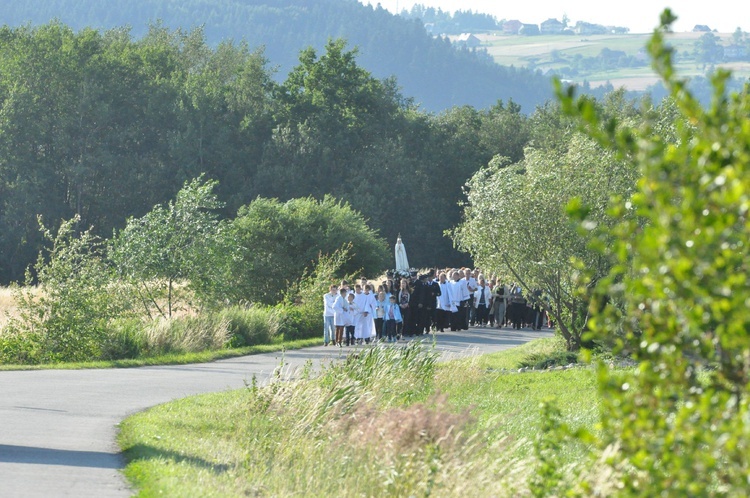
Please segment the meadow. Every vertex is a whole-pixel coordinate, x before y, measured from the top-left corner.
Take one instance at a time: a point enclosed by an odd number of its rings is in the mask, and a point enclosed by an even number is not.
[[[624,87],[629,90],[643,91],[660,80],[650,67],[649,60],[644,51],[651,34],[588,35],[584,36],[546,35],[529,37],[494,34],[481,34],[476,36],[482,41],[482,45],[498,64],[518,67],[533,68],[546,72],[554,72],[572,64],[576,58],[589,58],[598,57],[604,49],[623,52],[627,55],[642,59],[644,64],[640,67],[623,67],[604,69],[579,69],[579,74],[570,80],[575,83],[587,81],[594,87],[610,82],[615,88]],[[696,62],[693,55],[697,41],[704,33],[683,32],[668,34],[667,41],[676,51],[675,69],[682,76],[705,76],[707,71],[715,67],[730,69],[740,78],[750,76],[750,63],[744,62],[723,63],[711,66]],[[724,45],[730,45],[732,33],[715,33]]]
[[[592,429],[599,414],[595,372],[587,367],[540,372],[516,373],[519,360],[533,353],[550,353],[563,347],[559,339],[542,339],[503,353],[439,364],[435,355],[415,342],[403,347],[375,347],[339,363],[326,366],[318,376],[309,368],[295,374],[296,380],[275,379],[267,388],[254,384],[243,390],[187,398],[163,405],[125,419],[118,439],[128,462],[125,473],[142,496],[521,496],[530,494],[539,464],[534,447],[540,436],[543,403],[555,396],[564,420],[574,427]],[[587,450],[579,443],[562,441],[558,454],[561,467],[577,462]]]

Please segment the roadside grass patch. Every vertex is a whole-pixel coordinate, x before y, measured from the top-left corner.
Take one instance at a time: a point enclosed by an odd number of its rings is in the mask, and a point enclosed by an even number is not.
[[[225,359],[256,354],[277,352],[284,350],[292,350],[321,345],[323,339],[305,339],[286,341],[277,336],[270,344],[264,344],[246,347],[187,353],[176,353],[147,357],[113,360],[104,360],[84,362],[70,362],[28,365],[20,364],[0,364],[0,371],[17,370],[76,369],[132,368],[146,366],[169,365],[180,365],[198,363],[203,363]]]
[[[339,362],[327,364],[316,374],[310,364],[294,373],[296,380],[288,380],[284,371],[263,388],[254,381],[244,390],[185,398],[135,415],[122,422],[119,441],[128,463],[125,473],[143,496],[292,496],[515,496],[527,494],[535,467],[533,442],[540,429],[540,403],[551,396],[557,397],[564,421],[572,426],[592,428],[599,411],[594,371],[587,369],[520,374],[501,371],[534,351],[548,351],[558,346],[546,338],[512,351],[438,365],[434,352],[415,341],[404,347],[377,347],[362,350]],[[568,443],[561,448],[561,462],[575,462],[585,451],[579,444]]]

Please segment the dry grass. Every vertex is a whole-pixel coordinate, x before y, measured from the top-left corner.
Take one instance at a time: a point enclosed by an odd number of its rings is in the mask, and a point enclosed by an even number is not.
[[[11,317],[18,317],[18,309],[14,299],[12,289],[7,287],[0,287],[0,329],[2,329]]]

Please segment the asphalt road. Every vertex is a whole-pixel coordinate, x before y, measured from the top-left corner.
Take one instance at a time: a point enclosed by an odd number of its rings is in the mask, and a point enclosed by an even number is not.
[[[282,362],[281,352],[248,356],[203,364],[135,368],[131,369],[10,371],[0,372],[0,498],[53,497],[125,497],[133,494],[121,473],[124,463],[115,440],[118,423],[129,415],[161,403],[196,394],[242,388],[254,376],[263,383]],[[517,346],[535,338],[552,335],[550,331],[511,330],[473,329],[467,331],[436,334],[437,347],[446,359],[458,356],[489,353]],[[293,369],[312,359],[314,363],[339,357],[340,349],[320,346],[284,353],[285,368]]]

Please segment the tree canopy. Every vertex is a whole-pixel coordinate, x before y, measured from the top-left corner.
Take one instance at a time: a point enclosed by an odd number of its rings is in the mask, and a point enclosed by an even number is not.
[[[392,245],[398,233],[415,242],[409,256],[415,265],[468,264],[468,257],[457,252],[442,233],[459,221],[463,183],[496,154],[518,158],[531,135],[519,104],[499,101],[486,112],[463,106],[435,115],[423,112],[399,91],[395,79],[379,80],[359,64],[359,52],[341,40],[330,40],[321,53],[311,47],[301,52],[299,63],[287,80],[277,84],[265,54],[228,41],[212,49],[202,30],[174,31],[155,24],[143,38],[135,41],[124,28],[104,32],[88,29],[77,32],[57,21],[41,27],[0,28],[0,282],[20,281],[44,243],[37,229],[36,215],[42,215],[53,231],[61,220],[77,216],[95,235],[106,237],[125,226],[127,218],[141,218],[155,205],[168,203],[186,182],[201,175],[217,183],[215,194],[224,207],[217,215],[226,220],[257,197],[278,198],[281,202],[311,196],[321,202],[327,194],[350,204]]]

